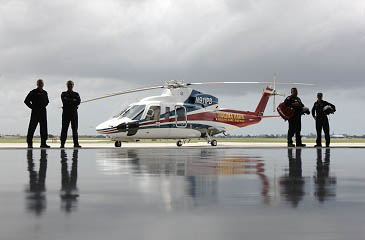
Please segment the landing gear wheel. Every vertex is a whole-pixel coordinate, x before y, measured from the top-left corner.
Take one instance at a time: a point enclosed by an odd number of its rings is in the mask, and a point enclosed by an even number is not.
[[[215,140],[213,140],[209,143],[211,143],[211,146],[217,146],[217,141]]]
[[[115,141],[115,147],[119,147],[118,148],[122,146],[122,145],[121,141]]]
[[[180,147],[183,145],[183,141],[182,140],[178,140],[176,144],[179,148]]]

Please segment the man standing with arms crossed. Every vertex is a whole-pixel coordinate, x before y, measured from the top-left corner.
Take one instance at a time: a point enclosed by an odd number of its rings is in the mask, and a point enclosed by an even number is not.
[[[47,119],[47,113],[46,108],[49,102],[47,91],[43,90],[44,84],[43,80],[39,79],[37,82],[37,88],[30,91],[26,98],[24,102],[31,110],[32,108],[31,115],[28,130],[27,136],[27,140],[28,148],[33,148],[33,136],[39,122],[40,127],[41,143],[40,148],[50,148],[50,146],[46,144],[48,138]]]
[[[64,92],[62,92],[61,97],[61,98],[63,105],[62,121],[61,140],[61,148],[64,148],[67,137],[67,133],[69,126],[70,122],[71,124],[72,131],[74,146],[76,148],[80,148],[81,146],[79,145],[78,138],[78,106],[80,105],[81,101],[80,97],[78,93],[73,91],[74,84],[73,81],[69,80],[66,84],[68,90]]]

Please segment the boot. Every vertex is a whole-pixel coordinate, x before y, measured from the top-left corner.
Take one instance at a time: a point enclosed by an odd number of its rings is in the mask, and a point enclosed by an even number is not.
[[[47,145],[46,141],[42,141],[40,147],[43,148],[51,148],[49,147],[51,146]]]
[[[76,142],[75,140],[74,144],[74,148],[81,148],[82,147],[77,140]]]
[[[302,143],[302,140],[301,135],[300,137],[296,137],[296,146],[299,147],[307,147],[305,146],[307,145]]]

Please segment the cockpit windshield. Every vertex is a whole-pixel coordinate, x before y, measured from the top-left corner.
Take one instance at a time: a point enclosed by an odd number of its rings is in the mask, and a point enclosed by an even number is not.
[[[121,114],[117,117],[120,118],[128,118],[134,120],[140,120],[143,113],[145,109],[146,105],[134,105],[129,108],[121,112]]]
[[[123,109],[123,110],[119,112],[115,115],[114,114],[113,118],[118,118],[128,110],[129,110],[131,106],[129,106]]]

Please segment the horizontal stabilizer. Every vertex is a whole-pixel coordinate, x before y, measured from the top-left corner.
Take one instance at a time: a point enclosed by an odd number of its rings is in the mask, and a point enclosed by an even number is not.
[[[273,114],[273,116],[267,115],[269,116],[261,116],[261,118],[279,118],[280,116],[279,115],[275,115],[275,117]]]

